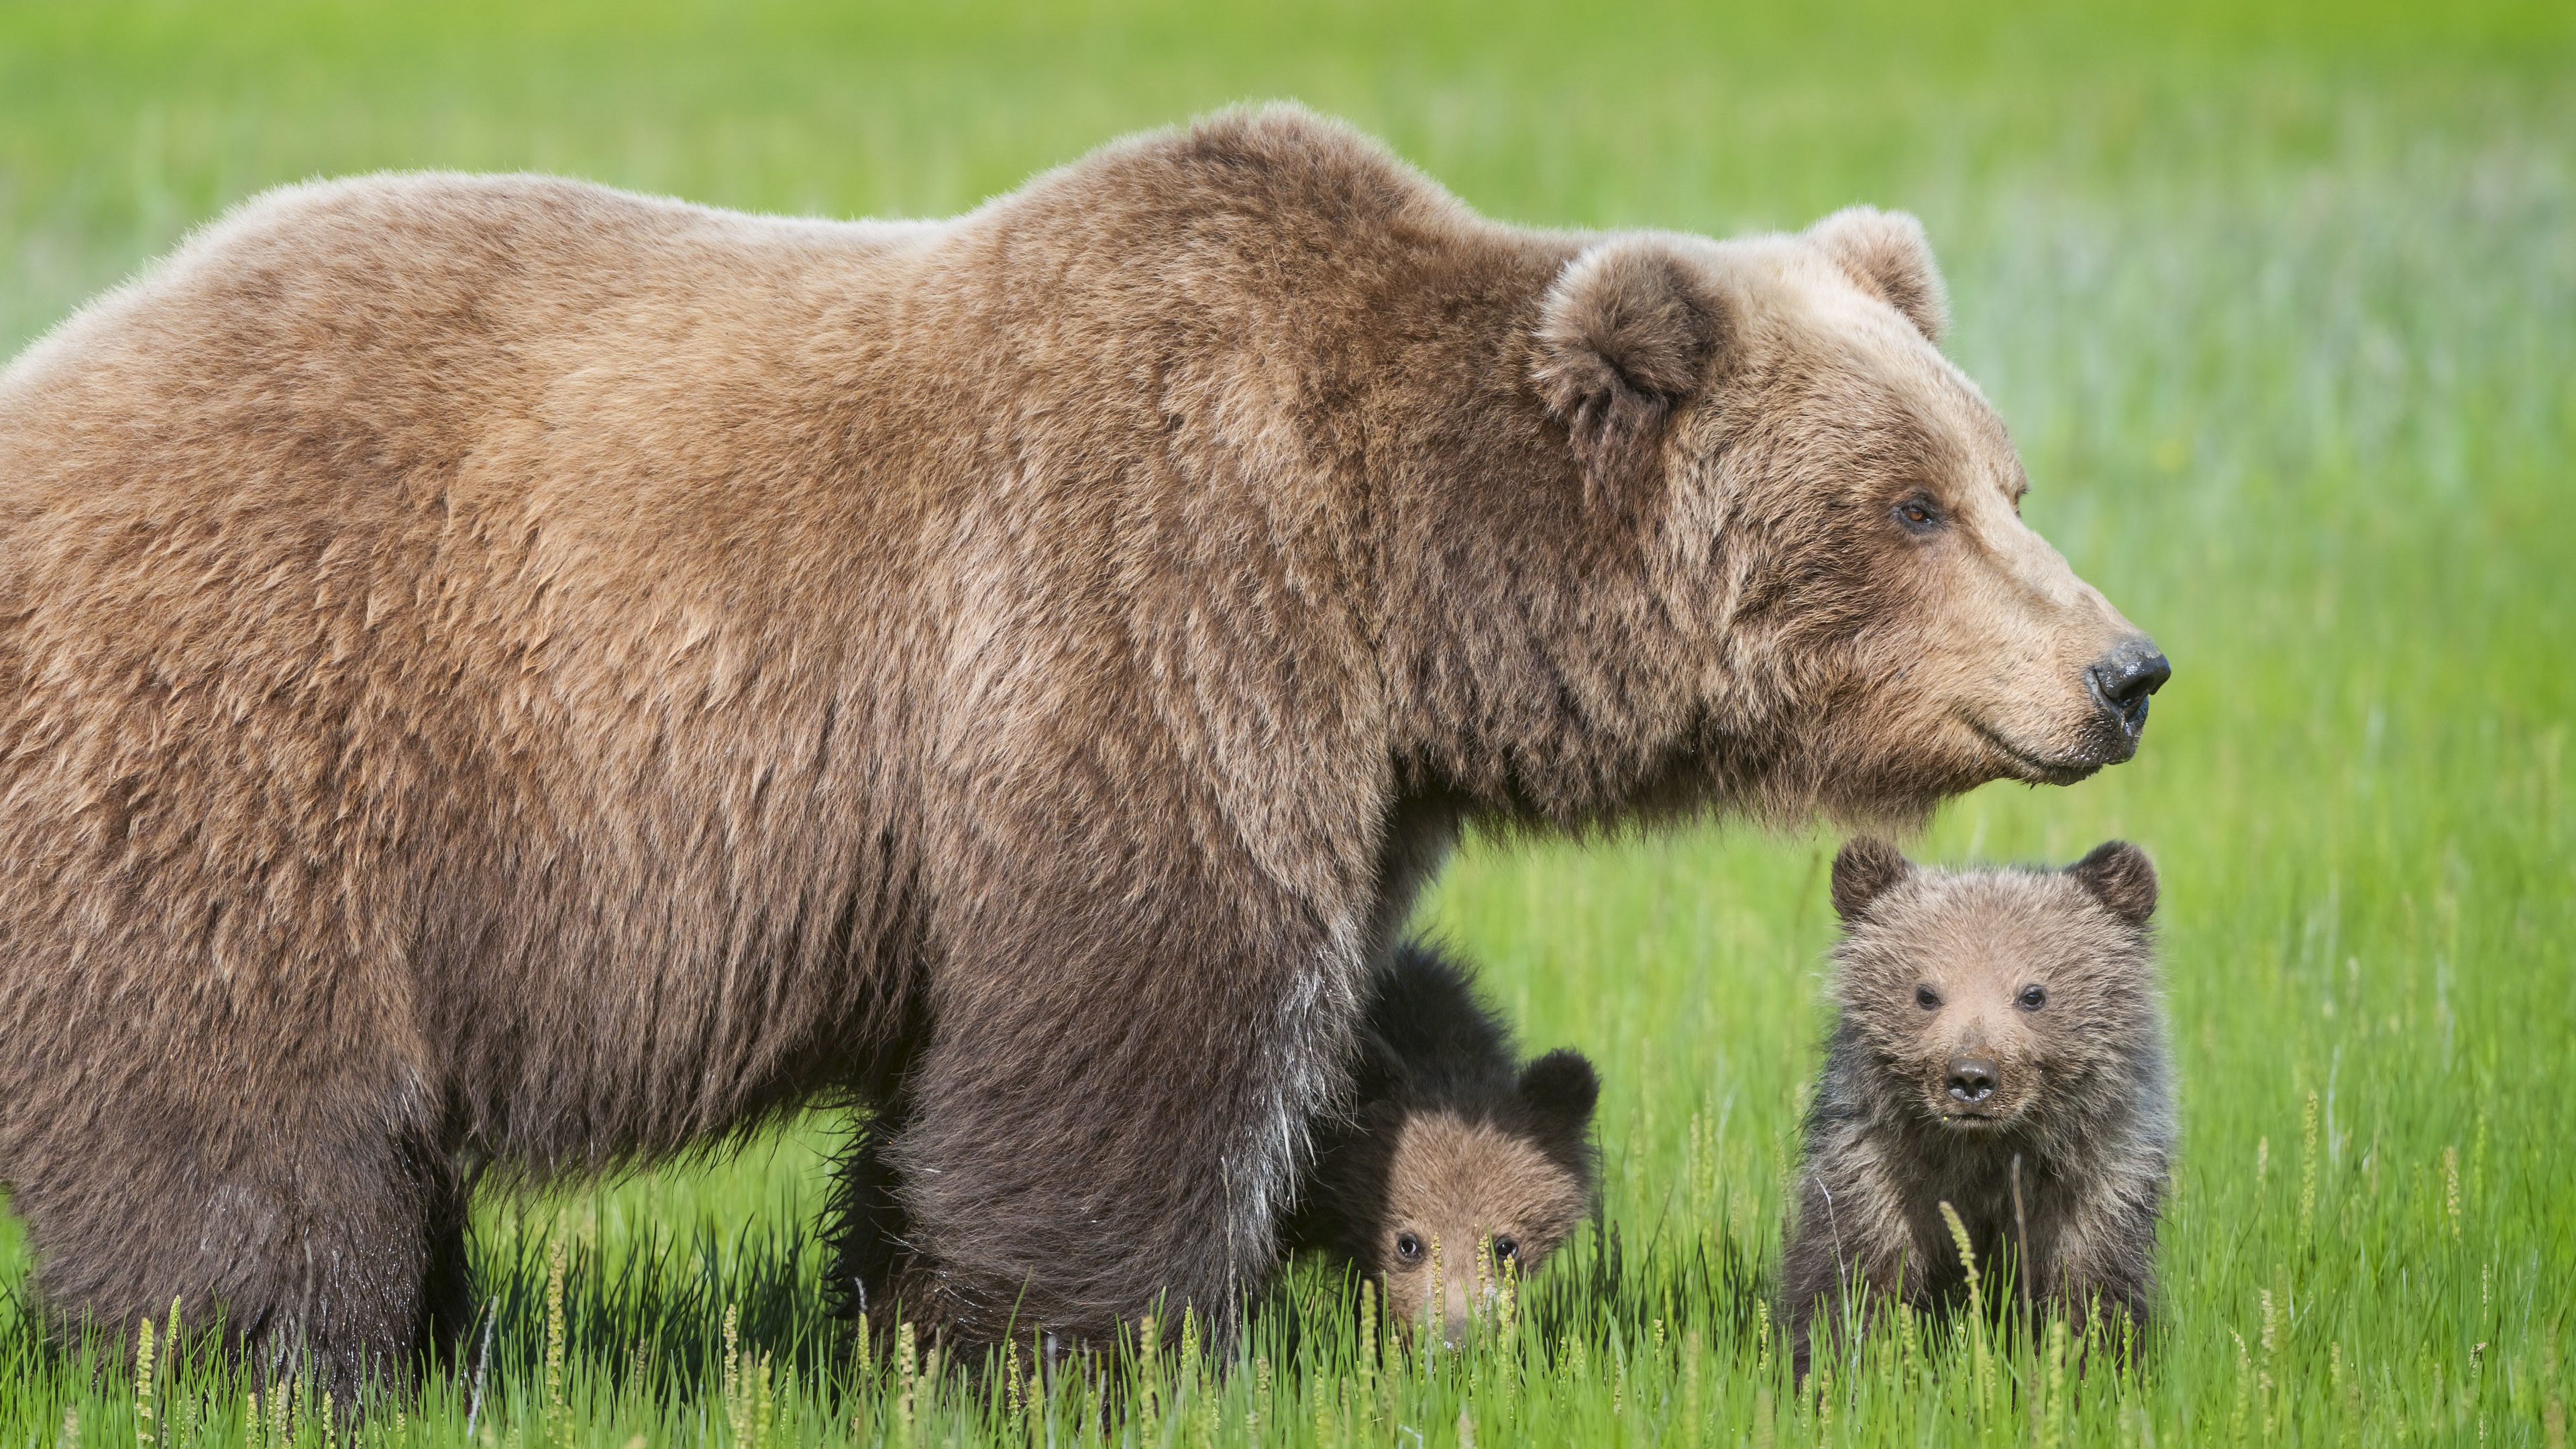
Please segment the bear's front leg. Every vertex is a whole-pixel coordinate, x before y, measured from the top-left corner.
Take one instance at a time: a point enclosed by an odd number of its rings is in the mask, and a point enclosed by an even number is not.
[[[1155,1313],[1164,1334],[1177,1333],[1185,1305],[1222,1335],[1245,1296],[1262,1288],[1275,1264],[1275,1226],[1302,1162],[1308,1117],[1338,1087],[1356,1010],[1360,950],[1356,911],[1337,925],[1262,886],[1249,869],[1227,882],[1147,878],[1116,900],[1054,898],[1058,909],[1017,908],[947,948],[934,997],[932,1041],[909,1085],[910,1117],[888,1153],[930,1301],[905,1306],[960,1343],[1052,1334],[1060,1345],[1106,1342],[1121,1324]]]
[[[2077,1326],[2089,1322],[2109,1341],[2116,1342],[2126,1320],[2131,1331],[2144,1330],[2152,1312],[2158,1195],[2152,1182],[2141,1189],[2125,1182],[2130,1192],[2105,1191],[2080,1205],[2051,1242],[2042,1287],[2048,1298]]]
[[[1902,1227],[1903,1218],[1880,1184],[1864,1173],[1830,1171],[1829,1163],[1848,1159],[1848,1147],[1829,1134],[1811,1138],[1806,1150],[1811,1162],[1801,1177],[1795,1226],[1784,1247],[1781,1271],[1781,1315],[1788,1328],[1795,1376],[1804,1379],[1817,1349],[1834,1354],[1863,1334],[1886,1298],[1920,1301],[1924,1267]]]

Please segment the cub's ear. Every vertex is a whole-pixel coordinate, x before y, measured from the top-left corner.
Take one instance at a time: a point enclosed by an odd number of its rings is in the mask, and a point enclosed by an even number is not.
[[[1597,1101],[1599,1086],[1593,1067],[1583,1055],[1571,1049],[1556,1049],[1536,1059],[1521,1072],[1517,1091],[1533,1113],[1577,1137],[1589,1126]]]
[[[1857,205],[1834,213],[1811,226],[1805,235],[1841,267],[1859,285],[1883,299],[1911,321],[1927,340],[1938,343],[1948,322],[1946,291],[1921,223],[1910,214]]]
[[[1862,836],[1846,842],[1836,856],[1831,871],[1831,901],[1838,916],[1847,923],[1855,921],[1869,905],[1911,873],[1913,866],[1896,847],[1878,838]]]
[[[1654,477],[1666,420],[1695,390],[1725,327],[1719,304],[1699,282],[1691,264],[1666,241],[1649,237],[1622,237],[1599,243],[1564,265],[1545,301],[1537,336],[1539,358],[1533,375],[1551,413],[1567,427],[1590,502],[1627,503]]]
[[[2142,925],[2152,916],[2158,901],[2159,887],[2155,869],[2145,851],[2124,841],[2106,841],[2065,871],[2118,917],[2132,926]]]

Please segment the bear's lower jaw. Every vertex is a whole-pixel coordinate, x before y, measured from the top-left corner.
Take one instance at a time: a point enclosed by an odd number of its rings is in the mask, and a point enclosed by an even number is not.
[[[2025,1111],[2020,1104],[2005,1109],[1991,1106],[1964,1107],[1953,1101],[1944,1101],[1933,1107],[1934,1120],[1943,1131],[1965,1137],[1989,1137],[2006,1135],[2025,1125]]]
[[[1963,722],[1994,752],[2002,757],[2005,767],[2000,776],[2035,784],[2070,785],[2086,780],[2105,766],[2124,762],[2135,754],[2135,742],[2123,736],[2121,748],[2110,748],[2106,742],[2096,740],[2084,753],[2052,760],[2017,745],[2000,731],[1972,717],[1962,716]]]
[[[1939,1134],[1966,1142],[1982,1142],[1987,1150],[2000,1151],[2008,1144],[2018,1143],[2049,1132],[2040,1094],[2017,1094],[2011,1102],[1988,1101],[1970,1108],[1944,1096],[1930,1105],[1930,1115]]]

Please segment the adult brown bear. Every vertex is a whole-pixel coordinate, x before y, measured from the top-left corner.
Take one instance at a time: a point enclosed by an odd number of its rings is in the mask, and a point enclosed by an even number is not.
[[[2015,515],[2024,479],[2000,422],[1935,348],[1943,304],[1919,227],[1864,209],[1768,238],[1532,232],[1483,220],[1358,135],[1276,107],[1114,146],[954,222],[884,226],[746,217],[539,177],[385,176],[282,190],[249,204],[31,349],[0,377],[0,1173],[29,1228],[44,1303],[108,1320],[220,1307],[254,1348],[318,1350],[344,1389],[466,1321],[462,1226],[476,1162],[547,1175],[651,1159],[740,1132],[827,1090],[888,1103],[899,1200],[934,1315],[966,1342],[1018,1323],[1089,1335],[1161,1298],[1219,1313],[1265,1275],[1310,1112],[1337,1090],[1364,970],[1469,819],[1565,828],[1702,809],[1901,820],[1990,778],[2069,782],[2131,755],[2163,659]]]

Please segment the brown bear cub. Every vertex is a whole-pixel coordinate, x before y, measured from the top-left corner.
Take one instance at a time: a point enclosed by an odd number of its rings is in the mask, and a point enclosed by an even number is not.
[[[1316,1155],[1284,1232],[1289,1251],[1311,1248],[1356,1266],[1379,1285],[1391,1314],[1407,1324],[1432,1323],[1453,1343],[1486,1311],[1507,1272],[1516,1277],[1533,1271],[1589,1213],[1596,1171],[1588,1131],[1599,1092],[1595,1070],[1581,1053],[1561,1048],[1520,1066],[1505,1028],[1478,999],[1466,968],[1418,940],[1401,946],[1372,979],[1362,1027],[1351,1111],[1317,1124]]]
[[[2126,842],[2108,842],[2064,870],[1920,870],[1885,842],[1858,838],[1844,847],[1832,867],[1832,900],[1847,929],[1834,953],[1839,1016],[1806,1124],[1797,1216],[1783,1259],[1783,1295],[1800,1374],[1806,1372],[1813,1315],[1891,1294],[1916,1307],[1953,1308],[1966,1298],[1967,1271],[1942,1205],[1956,1212],[1987,1283],[2002,1263],[2023,1293],[2108,1322],[2123,1313],[2143,1325],[2152,1295],[2156,1221],[2174,1139],[2175,1117],[2149,925],[2158,890],[2148,856]]]

